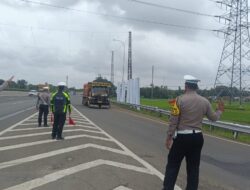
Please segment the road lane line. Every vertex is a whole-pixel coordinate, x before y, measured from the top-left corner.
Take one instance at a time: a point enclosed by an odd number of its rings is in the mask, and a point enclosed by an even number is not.
[[[164,175],[159,171],[147,162],[141,158],[139,157],[120,142],[114,138],[93,122],[85,116],[78,110],[74,107],[73,107],[76,111],[77,112],[83,117],[100,130],[104,132],[103,133],[111,139],[125,151],[129,155],[143,165],[150,171],[155,175],[161,179],[163,182],[164,178]],[[181,190],[181,188],[179,186],[175,185],[175,190]]]
[[[202,134],[205,136],[206,136],[220,140],[228,142],[235,144],[237,144],[250,147],[250,144],[246,144],[238,142],[236,142],[232,140],[226,139],[219,137],[214,136],[204,133]]]
[[[126,164],[105,160],[101,159],[97,160],[78,165],[73,167],[55,172],[51,174],[46,175],[40,178],[38,178],[25,182],[21,184],[4,189],[5,190],[30,190],[41,186],[58,180],[62,178],[79,172],[95,167],[103,165],[106,165],[120,168],[134,171],[151,175],[153,175],[148,169]]]
[[[18,111],[14,113],[9,114],[5,116],[0,117],[0,121],[6,119],[7,119],[14,116],[25,112],[31,110],[35,108],[36,107],[32,107],[22,110]]]
[[[122,150],[112,148],[95,144],[87,143],[89,144],[84,144],[76,146],[65,148],[60,149],[44,153],[30,156],[28,157],[18,159],[0,163],[0,169],[4,169],[5,168],[14,166],[30,162],[38,160],[55,156],[66,153],[72,152],[78,150],[89,148],[93,148],[107,151],[123,155],[128,156],[126,152]]]

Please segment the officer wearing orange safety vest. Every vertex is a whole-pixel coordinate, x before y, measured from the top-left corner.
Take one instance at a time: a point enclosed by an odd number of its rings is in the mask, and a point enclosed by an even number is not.
[[[169,127],[167,133],[166,144],[166,148],[169,149],[168,162],[166,168],[165,177],[163,185],[163,190],[174,190],[175,184],[182,160],[185,156],[186,161],[187,177],[187,183],[186,190],[197,190],[199,181],[199,172],[200,160],[201,152],[204,140],[201,129],[203,117],[206,116],[210,120],[215,121],[219,119],[221,115],[224,110],[224,105],[222,101],[218,102],[217,110],[214,112],[210,103],[207,99],[197,94],[198,84],[197,84],[200,80],[190,75],[184,75],[185,85],[185,93],[169,103],[172,105],[172,110],[169,122]]]
[[[68,111],[70,115],[71,111],[71,109],[70,98],[68,94],[69,93],[64,92],[65,86],[66,88],[66,83],[64,82],[59,82],[58,85],[58,91],[52,94],[51,99],[51,109],[54,116],[54,122],[52,130],[52,139],[63,140],[64,138],[62,135],[63,128],[65,123],[67,111]]]

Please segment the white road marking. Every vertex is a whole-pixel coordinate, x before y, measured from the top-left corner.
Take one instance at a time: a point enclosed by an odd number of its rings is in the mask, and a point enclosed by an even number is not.
[[[78,119],[82,120],[83,118],[81,116],[77,115],[73,116],[70,117],[73,119]]]
[[[24,131],[40,130],[44,130],[47,129],[51,130],[53,128],[50,126],[48,127],[31,127],[27,128],[15,129],[10,130],[11,132]],[[69,125],[65,125],[64,128],[67,128],[78,127],[90,129],[97,130],[99,131],[97,128],[83,125],[74,125],[76,126]]]
[[[49,143],[53,143],[58,141],[50,139],[49,139],[47,140],[37,141],[35,142],[25,143],[14,145],[7,146],[3,147],[0,147],[0,151],[10,150],[12,149],[21,148],[37,145]],[[88,135],[77,135],[73,136],[67,136],[67,140],[79,138],[88,138],[100,140],[107,141],[112,141],[112,140],[107,138],[94,136]]]
[[[104,150],[123,155],[125,155],[129,156],[127,153],[122,150],[112,148],[104,146],[94,144],[88,143],[90,144],[85,144],[72,147],[64,148],[48,152],[31,156],[14,160],[9,161],[0,163],[0,169],[22,164],[38,160],[45,158],[47,158],[62,154],[70,152],[87,148],[92,148]]]
[[[75,125],[74,127],[77,127],[86,128],[99,131],[98,129],[92,126],[86,125]],[[67,125],[64,127],[71,128],[73,127],[70,125]]]
[[[31,123],[24,123],[20,124],[20,126],[33,125],[38,125],[37,121],[36,123],[29,122]]]
[[[123,149],[123,151],[119,150],[120,151],[124,153],[124,154],[133,158],[136,160],[146,168],[140,168],[138,171],[141,169],[145,171],[150,174],[158,176],[162,181],[164,177],[157,169],[156,169],[148,163],[140,158],[127,148],[121,143],[115,139],[90,120],[75,108],[74,108],[78,114],[84,118],[84,120],[77,122],[81,122],[92,125],[93,126],[98,129],[110,139],[100,137],[96,137],[92,136],[89,138],[94,138],[103,140],[112,141],[113,141]],[[26,188],[29,187],[31,188],[29,189],[36,188],[31,186],[32,182],[36,183],[38,179],[38,183],[41,179],[45,179],[43,178],[37,178],[37,179],[29,181],[19,185],[8,188],[8,190],[12,190],[12,188],[17,190],[25,190],[30,188]],[[18,123],[1,132],[0,131],[0,135],[12,130],[14,128],[36,115],[38,114],[36,113]],[[48,178],[44,180],[40,186],[47,183],[52,182],[49,180],[51,180],[49,176],[55,174],[55,178],[51,179],[54,181],[61,178],[65,176],[64,174],[64,176],[58,178],[57,173],[56,175],[57,172],[53,173],[45,176],[44,177],[48,176]],[[85,163],[78,166],[73,167],[61,171],[69,171],[66,175],[71,175],[69,174],[71,169],[75,170],[80,169],[79,166],[81,166],[89,168],[89,164]],[[132,166],[120,163],[120,167],[125,169],[132,170],[139,167],[133,166]],[[111,161],[104,161],[106,165],[110,165],[107,163],[115,163]],[[175,190],[182,190],[177,186],[175,186]],[[80,136],[84,137],[83,136],[87,137],[89,135],[79,135],[80,138]],[[13,147],[18,145],[14,145],[13,144],[12,149]],[[90,123],[86,123],[87,120]],[[10,161],[9,164],[11,164],[12,161]],[[91,163],[95,162],[94,160],[93,162],[89,162]],[[28,146],[26,142],[25,144]],[[107,148],[109,147],[105,147],[105,149]],[[5,164],[7,163],[9,162],[5,162]],[[27,186],[24,184],[28,184]],[[113,165],[114,167],[114,164],[110,164]],[[67,132],[66,129],[65,132]],[[11,146],[8,147],[11,148]],[[6,137],[1,137],[4,138]],[[64,151],[65,153],[65,148]],[[13,160],[16,161],[18,160]]]
[[[34,109],[34,107],[32,107],[22,110],[18,111],[14,113],[9,114],[5,116],[0,117],[0,121],[6,119],[7,119],[14,116],[27,111]]]
[[[83,124],[87,124],[92,125],[87,121],[75,121],[78,123]]]
[[[128,155],[129,155],[143,165],[151,171],[162,180],[164,179],[164,175],[156,169],[151,165],[139,157],[131,151],[124,145],[107,133],[102,129],[90,120],[75,108],[74,108],[76,111],[77,112],[84,118],[90,122],[90,123],[96,127],[101,131],[107,136],[111,139],[117,144],[125,151],[126,151]]]
[[[94,127],[89,126],[91,125],[77,125],[79,124],[74,125],[70,125],[66,124],[66,125],[63,126],[66,127],[71,127],[71,128],[75,127],[79,127],[86,126],[90,128],[97,129]]]
[[[122,186],[120,186],[114,189],[112,190],[132,190],[132,189]]]
[[[40,132],[38,133],[34,133],[21,135],[11,136],[4,137],[0,137],[0,140],[15,139],[25,137],[39,136],[42,135],[51,134],[51,132]],[[74,129],[76,130],[66,130],[63,132],[70,132],[77,131],[78,130],[79,132],[79,129]]]
[[[3,190],[30,190],[41,186],[58,180],[62,178],[78,172],[86,170],[95,167],[103,165],[106,165],[120,168],[134,171],[142,173],[154,175],[148,169],[126,164],[105,160],[100,159],[98,160],[97,160],[78,165],[67,169],[62,170],[43,176],[44,177],[34,179],[15,186],[10,187]]]
[[[9,131],[18,126],[24,122],[28,120],[33,117],[33,116],[37,114],[38,113],[36,113],[32,115],[17,123],[4,130],[0,132],[0,136]]]
[[[237,144],[250,147],[250,144],[246,144],[238,142],[231,140],[218,137],[214,136],[204,133],[202,134],[205,136],[206,136],[217,139],[228,142],[235,144]]]
[[[77,113],[78,111],[79,115],[80,115],[87,120],[93,125],[99,129],[100,131],[104,131],[102,132],[111,139],[123,149],[129,155],[143,165],[155,175],[161,179],[163,182],[164,178],[164,175],[159,171],[147,162],[142,159],[139,157],[134,153],[130,150],[124,145],[107,133],[101,128],[98,126],[85,116],[79,111],[75,108],[74,108]],[[175,185],[175,190],[181,190],[181,188],[179,186]]]

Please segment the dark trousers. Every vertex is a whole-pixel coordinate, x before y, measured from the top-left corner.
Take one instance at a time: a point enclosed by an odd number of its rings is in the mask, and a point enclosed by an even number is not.
[[[47,118],[49,111],[49,107],[50,106],[46,105],[41,104],[39,107],[38,123],[39,126],[41,126],[42,122],[42,116],[44,120],[44,126],[47,126]]]
[[[187,182],[186,190],[196,190],[198,189],[199,177],[199,171],[201,152],[204,141],[202,133],[196,133],[194,134],[179,134],[178,133],[177,138],[175,138],[171,149],[168,155],[168,162],[166,168],[164,183],[163,182],[164,187],[163,190],[174,190],[174,188],[179,170],[184,156],[186,160]]]
[[[52,137],[56,137],[56,136],[60,138],[61,136],[62,138],[62,133],[66,118],[66,113],[54,113],[54,122],[52,130]]]

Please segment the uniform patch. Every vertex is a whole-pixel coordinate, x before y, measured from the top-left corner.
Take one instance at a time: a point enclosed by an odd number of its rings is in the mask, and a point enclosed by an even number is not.
[[[177,103],[176,99],[173,99],[168,101],[171,107],[171,114],[175,116],[176,116],[180,115],[180,111],[177,105]]]

